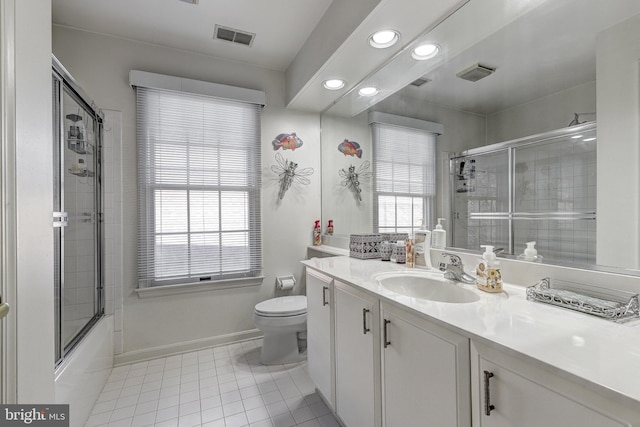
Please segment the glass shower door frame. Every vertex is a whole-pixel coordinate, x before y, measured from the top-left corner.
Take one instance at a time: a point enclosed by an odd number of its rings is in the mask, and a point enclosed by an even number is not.
[[[516,237],[515,232],[515,221],[536,221],[543,219],[568,221],[585,220],[591,221],[596,219],[596,212],[591,210],[571,212],[521,212],[516,207],[516,187],[515,183],[516,165],[516,154],[518,150],[543,144],[588,132],[595,132],[597,126],[595,122],[583,124],[562,129],[473,149],[450,155],[449,162],[450,190],[451,188],[450,205],[452,218],[451,225],[452,241],[455,242],[456,232],[453,222],[456,211],[455,201],[456,181],[456,161],[483,155],[506,152],[508,160],[508,212],[478,212],[469,214],[467,219],[504,219],[508,221],[508,247],[505,247],[505,254],[515,256]],[[480,250],[480,248],[465,248],[469,249]],[[493,242],[484,242],[488,245]]]
[[[86,95],[65,68],[53,56],[52,79],[53,102],[54,158],[54,207],[53,218],[54,240],[54,261],[55,323],[55,365],[59,366],[67,355],[82,339],[104,314],[104,260],[103,239],[102,160],[103,115]],[[65,230],[70,220],[65,203],[65,157],[68,153],[65,135],[65,118],[63,112],[63,100],[66,93],[92,120],[95,139],[91,166],[95,173],[93,180],[94,189],[93,212],[88,220],[94,224],[94,267],[93,280],[94,302],[93,315],[71,339],[65,343],[63,326],[65,319],[64,301],[65,293]]]

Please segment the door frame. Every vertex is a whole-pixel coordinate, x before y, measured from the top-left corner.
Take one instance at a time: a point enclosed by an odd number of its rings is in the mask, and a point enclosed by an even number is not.
[[[0,291],[3,301],[10,305],[11,311],[0,323],[0,402],[5,404],[16,403],[17,399],[17,318],[16,313],[17,255],[16,178],[16,155],[15,148],[16,137],[15,56],[15,0],[1,0],[0,5]]]

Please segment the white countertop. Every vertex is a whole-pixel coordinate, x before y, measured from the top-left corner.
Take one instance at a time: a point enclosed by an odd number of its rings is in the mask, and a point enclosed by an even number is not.
[[[429,272],[442,278],[442,273],[436,270],[417,269],[378,260],[361,260],[344,256],[338,257],[314,258],[303,261],[304,265],[377,296],[383,300],[401,305],[432,320],[438,321],[464,335],[497,346],[501,349],[526,356],[529,361],[615,399],[624,399],[629,404],[640,404],[640,381],[637,376],[640,371],[640,322],[620,324],[570,310],[526,300],[525,287],[504,283],[504,293],[491,294],[476,289],[475,285],[453,284],[477,293],[480,297],[479,301],[470,303],[445,303],[408,297],[391,292],[372,279],[376,274],[393,271]]]

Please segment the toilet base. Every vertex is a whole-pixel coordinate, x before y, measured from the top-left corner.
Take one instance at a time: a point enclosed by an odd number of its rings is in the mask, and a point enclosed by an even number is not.
[[[272,332],[266,335],[263,339],[262,349],[260,359],[260,363],[264,365],[280,365],[294,363],[304,360],[305,356],[299,352],[297,334],[289,332],[281,334]]]

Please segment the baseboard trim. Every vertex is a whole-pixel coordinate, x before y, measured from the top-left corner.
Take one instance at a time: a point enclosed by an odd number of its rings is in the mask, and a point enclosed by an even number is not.
[[[234,333],[222,335],[178,343],[122,353],[114,356],[114,366],[149,360],[212,347],[250,340],[258,338],[262,336],[262,332],[257,329],[253,329]]]

